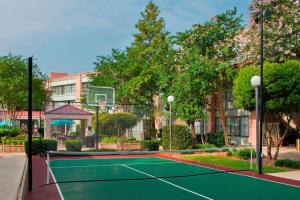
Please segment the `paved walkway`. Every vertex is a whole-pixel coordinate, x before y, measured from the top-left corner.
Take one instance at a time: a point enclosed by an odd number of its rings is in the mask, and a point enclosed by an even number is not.
[[[300,181],[300,170],[296,170],[296,171],[283,172],[277,173],[270,173],[267,175],[272,175],[272,176],[284,178],[294,180]]]
[[[24,168],[26,161],[26,157],[25,153],[16,153],[4,154],[0,153],[0,193],[3,198],[4,196],[6,200],[15,200],[17,197],[22,178],[22,176]]]
[[[296,150],[295,146],[289,146],[285,147],[281,147],[279,151],[279,154],[278,159],[285,159],[296,160],[300,160],[300,151],[296,151]],[[266,151],[267,149],[264,145],[263,150],[264,155],[267,155]],[[272,148],[272,154],[273,156],[276,150],[275,148]]]

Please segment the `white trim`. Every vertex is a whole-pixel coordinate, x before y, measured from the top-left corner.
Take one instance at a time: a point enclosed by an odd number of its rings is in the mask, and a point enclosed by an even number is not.
[[[60,189],[59,185],[58,185],[54,175],[53,174],[53,173],[50,167],[49,166],[49,170],[54,181],[60,196],[61,200],[65,200],[62,194],[62,191]],[[48,166],[47,160],[46,162],[47,166]]]
[[[213,200],[213,199],[206,196],[193,191],[188,189],[175,184],[160,178],[158,178],[154,176],[139,170],[133,168],[123,164],[121,165],[127,168],[140,173],[150,177],[158,180],[173,186],[188,192],[193,194],[204,198],[209,200]]]
[[[125,163],[111,164],[95,165],[82,165],[74,166],[70,166],[64,167],[66,166],[56,167],[52,167],[53,169],[68,168],[82,168],[99,167],[104,167],[115,166],[119,166],[124,164],[132,166],[133,165],[160,165],[172,163],[175,164],[177,163],[173,161],[174,162],[169,162],[153,163],[137,163],[129,164]]]
[[[210,167],[194,164],[182,161],[174,160],[172,160],[180,163],[182,163],[192,165],[205,168],[217,170],[215,171],[221,171],[235,175],[245,176],[251,178],[259,179],[267,182],[271,182],[280,184],[294,187],[299,188],[300,188],[300,186],[293,185],[285,183],[275,181],[262,178],[252,176],[248,175],[241,174],[233,172],[226,172],[225,170],[221,170]],[[164,159],[173,161],[171,160],[173,159],[169,159],[162,157]],[[201,164],[200,162],[199,164]]]

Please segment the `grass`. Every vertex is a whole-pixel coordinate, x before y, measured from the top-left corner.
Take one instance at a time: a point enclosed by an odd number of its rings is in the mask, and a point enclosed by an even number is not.
[[[188,160],[189,160],[201,162],[229,168],[236,170],[247,170],[249,169],[249,165],[250,163],[248,161],[238,160],[226,157],[222,157],[210,155],[185,155],[181,157]],[[270,173],[283,172],[287,171],[287,169],[278,167],[264,166],[263,167],[263,173]],[[253,171],[257,171],[255,164],[255,161],[253,164]]]

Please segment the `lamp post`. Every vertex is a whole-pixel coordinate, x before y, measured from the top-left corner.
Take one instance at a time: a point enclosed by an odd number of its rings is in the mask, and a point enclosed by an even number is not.
[[[172,135],[172,103],[174,100],[174,96],[168,96],[167,99],[169,103],[170,111],[169,109],[170,115],[170,120],[169,122],[170,128],[169,132],[170,130],[169,135],[169,148],[171,151],[172,147],[172,141],[171,143]]]
[[[255,89],[256,108],[256,160],[257,168],[260,172],[261,170],[261,149],[261,138],[260,119],[260,113],[259,92],[260,88],[261,80],[260,76],[253,76],[251,79],[251,84]]]

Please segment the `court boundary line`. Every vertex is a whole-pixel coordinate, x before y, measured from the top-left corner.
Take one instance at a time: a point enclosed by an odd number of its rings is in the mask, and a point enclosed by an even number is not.
[[[82,165],[66,167],[62,166],[54,167],[51,168],[56,169],[73,168],[83,168],[98,167],[102,167],[117,166],[121,166],[126,163],[119,163],[117,164],[111,164],[95,165]],[[135,165],[159,165],[172,163],[176,163],[176,161],[171,161],[173,162],[168,162],[152,163],[141,163],[125,164],[130,166]]]
[[[61,200],[65,200],[62,194],[62,192],[56,180],[51,168],[48,164],[47,160],[46,159],[46,164],[49,169],[50,172],[54,182],[55,182],[56,187],[60,196]]]
[[[161,157],[153,156],[147,156],[133,157],[136,154],[133,154],[132,157],[122,157],[123,156],[115,157],[108,157],[102,158],[98,157],[82,158],[77,158],[73,159],[71,158],[63,159],[65,158],[59,159],[55,159],[51,160],[50,158],[51,162],[55,161],[66,160],[79,160],[94,159],[122,159],[137,158],[159,158]],[[122,155],[125,156],[127,155]]]
[[[193,191],[183,187],[175,184],[173,183],[160,178],[158,178],[152,175],[142,171],[136,169],[128,166],[124,164],[121,165],[124,167],[140,173],[143,174],[152,178],[163,182],[178,188],[191,193],[193,194],[209,200],[215,200],[211,198],[206,196]]]
[[[167,160],[171,160],[179,162],[200,167],[208,168],[209,169],[213,169],[219,171],[223,171],[225,173],[229,173],[235,175],[245,176],[246,177],[253,178],[265,181],[267,182],[271,182],[280,184],[294,187],[299,188],[300,188],[300,186],[290,184],[277,181],[267,179],[253,176],[244,174],[241,174],[237,172],[228,172],[224,170],[218,169],[215,168],[202,165],[200,164],[203,164],[199,162],[199,164],[195,164],[187,162],[186,162],[183,160],[177,160],[167,157],[160,157],[165,159]],[[178,159],[177,157],[176,159]]]

